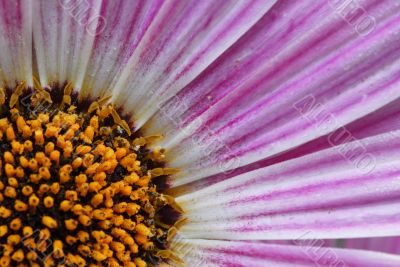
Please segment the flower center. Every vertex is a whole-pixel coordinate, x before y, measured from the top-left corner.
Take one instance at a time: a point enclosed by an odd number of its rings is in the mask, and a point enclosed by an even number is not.
[[[78,101],[78,96],[71,97],[73,93],[71,84],[66,85],[58,96],[56,88],[44,90],[35,79],[35,89],[29,90],[22,81],[13,91],[0,88],[0,170],[1,174],[0,187],[0,266],[14,266],[26,264],[33,266],[88,266],[92,264],[99,266],[139,266],[156,265],[163,258],[173,258],[172,254],[166,249],[168,241],[174,233],[170,224],[164,223],[158,215],[160,210],[167,208],[179,210],[172,197],[159,193],[154,178],[172,174],[177,170],[163,167],[163,149],[148,150],[145,145],[157,137],[142,137],[133,135],[127,122],[121,118],[112,104],[107,104],[110,98],[106,97],[85,105],[86,101]]]

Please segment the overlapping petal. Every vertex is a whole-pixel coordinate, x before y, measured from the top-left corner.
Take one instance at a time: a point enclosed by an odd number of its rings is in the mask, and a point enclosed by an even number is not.
[[[189,266],[210,266],[239,267],[250,266],[254,267],[277,266],[282,266],[286,267],[293,266],[328,266],[373,267],[377,266],[388,267],[394,267],[400,265],[400,257],[382,253],[332,248],[321,247],[319,240],[311,240],[303,243],[294,241],[295,245],[283,245],[263,244],[255,242],[231,241],[199,240],[181,239],[174,243],[175,249],[182,258],[192,264]]]
[[[191,83],[158,112],[145,128],[149,132],[161,132],[168,136],[162,144],[170,151],[171,165],[182,168],[183,172],[172,181],[173,186],[185,184],[210,175],[231,170],[286,151],[324,135],[369,114],[400,97],[398,71],[400,67],[397,55],[400,51],[399,7],[390,1],[360,1],[366,12],[376,20],[376,28],[366,36],[361,36],[339,15],[336,9],[323,1],[279,1],[248,33]]]
[[[133,112],[138,126],[142,125],[158,108],[164,102],[185,86],[235,42],[269,10],[276,0],[228,1],[125,1],[121,0],[113,1],[61,1],[37,1],[34,5],[34,13],[39,14],[42,19],[34,25],[35,49],[38,60],[38,67],[42,84],[58,81],[71,80],[76,90],[84,89],[86,94],[100,96],[113,93],[116,104],[124,105],[127,112]]]
[[[210,1],[165,1],[161,10],[154,20],[124,69],[123,73],[114,86],[114,98],[117,104],[125,105],[128,111],[134,112],[137,127],[143,125],[159,108],[163,103],[172,97],[205,69],[227,49],[232,45],[256,23],[270,8],[277,1],[273,0],[230,1]]]
[[[176,187],[169,192],[175,195],[179,195],[192,192],[238,175],[295,158],[326,149],[330,147],[342,144],[388,132],[392,132],[392,134],[397,134],[400,127],[400,98],[389,104],[359,119],[339,128],[336,131],[320,137],[290,150],[269,158],[264,159],[242,167],[237,168],[231,171],[223,173],[219,173],[185,185]],[[340,138],[332,143],[331,136],[336,136]]]
[[[400,161],[400,141],[397,132],[392,132],[358,140],[241,175],[186,195],[181,196],[176,199],[186,211],[189,221],[181,230],[186,237],[221,239],[242,239],[345,238],[399,235],[400,221]]]

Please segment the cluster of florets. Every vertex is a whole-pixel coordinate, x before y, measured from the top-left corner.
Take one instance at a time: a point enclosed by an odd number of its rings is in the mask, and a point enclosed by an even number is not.
[[[97,101],[92,103],[86,112],[79,111],[71,102],[69,95],[72,89],[66,85],[63,100],[56,112],[42,111],[34,115],[19,104],[23,89],[17,88],[8,99],[3,89],[0,90],[0,101],[9,103],[8,108],[3,108],[0,123],[0,170],[1,174],[0,187],[0,241],[1,245],[0,266],[146,266],[150,262],[154,264],[162,256],[167,254],[164,247],[171,234],[166,225],[158,222],[157,211],[167,205],[173,205],[173,199],[158,192],[156,187],[152,181],[154,177],[171,174],[176,170],[160,167],[164,157],[161,148],[150,151],[145,148],[147,142],[153,138],[132,137],[128,124],[122,120],[112,105]],[[31,105],[41,99],[49,102],[47,90],[41,89],[31,97]]]

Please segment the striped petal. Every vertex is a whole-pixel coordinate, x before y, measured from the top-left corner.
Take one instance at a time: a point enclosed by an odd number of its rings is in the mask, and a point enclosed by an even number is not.
[[[400,54],[400,8],[392,1],[359,1],[367,17],[377,22],[373,30],[366,35],[360,35],[342,16],[337,7],[318,1],[279,1],[259,22],[207,69],[165,105],[160,106],[160,110],[144,129],[150,133],[165,133],[166,139],[161,145],[170,150],[171,165],[184,170],[171,181],[172,186],[182,185],[207,176],[223,172],[273,156],[325,135],[374,111],[399,98],[400,94],[398,89],[400,62],[396,55]]]
[[[277,266],[291,267],[294,266],[327,266],[370,267],[380,266],[385,267],[392,267],[399,266],[400,262],[400,256],[374,252],[370,252],[358,250],[342,249],[322,247],[320,240],[310,240],[301,242],[293,241],[294,245],[281,245],[265,244],[253,242],[202,240],[181,239],[174,242],[174,247],[180,257],[190,266],[201,267],[205,266],[210,267],[216,266],[221,267],[244,267],[250,266],[254,267]]]
[[[261,239],[328,238],[348,238],[399,235],[400,231],[400,139],[397,131],[358,140],[241,175],[186,195],[177,198],[178,203],[183,207],[189,220],[181,229],[183,236],[193,238],[230,239]],[[339,137],[340,133],[330,136],[331,140]]]
[[[129,107],[127,111],[134,111],[137,127],[141,126],[158,110],[159,106],[173,96],[203,71],[227,49],[233,44],[267,12],[277,0],[225,1],[175,1],[165,1],[162,9],[154,20],[124,69],[121,76],[113,87],[115,91],[114,95],[116,103]]]
[[[369,114],[338,129],[334,132],[320,137],[290,150],[269,158],[264,159],[242,167],[240,167],[228,172],[219,173],[197,181],[181,186],[176,187],[170,190],[170,193],[176,195],[192,192],[238,175],[295,158],[326,149],[330,147],[335,146],[368,137],[389,132],[392,134],[397,134],[400,127],[400,98],[389,104]],[[341,135],[338,139],[333,142],[330,136]]]
[[[28,85],[32,85],[32,1],[19,0],[15,1],[1,0],[0,3],[0,49],[1,53],[0,62],[0,83],[4,86],[14,87],[16,81],[26,81]]]
[[[135,113],[138,128],[158,109],[157,105],[166,101],[193,79],[235,42],[269,10],[276,0],[226,1],[172,1],[126,1],[122,0],[110,1],[45,1],[41,0],[34,3],[34,14],[40,14],[42,21],[34,24],[35,45],[41,84],[48,84],[54,81],[71,80],[75,88],[82,89],[85,95],[100,96],[113,93],[115,103],[124,106],[126,111]]]

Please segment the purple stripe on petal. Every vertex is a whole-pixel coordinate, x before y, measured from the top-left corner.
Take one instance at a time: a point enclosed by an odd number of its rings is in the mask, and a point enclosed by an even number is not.
[[[391,267],[398,266],[400,261],[400,257],[395,255],[357,250],[321,247],[319,240],[310,240],[306,242],[295,245],[281,245],[265,244],[257,242],[233,241],[198,240],[186,239],[178,239],[174,244],[176,251],[185,261],[189,266],[222,266],[231,267],[235,266],[240,267],[250,266],[254,267],[277,266],[338,266],[359,267],[378,266]]]
[[[158,118],[154,118],[154,125],[149,123],[149,132],[163,132],[170,137],[161,144],[169,150],[169,155],[173,160],[171,165],[186,170],[171,181],[173,186],[183,185],[205,177],[259,161],[264,158],[272,157],[324,135],[379,109],[394,101],[400,96],[397,89],[399,81],[398,69],[400,65],[395,55],[400,55],[400,29],[399,25],[400,17],[394,10],[375,1],[366,6],[371,14],[375,14],[379,23],[374,31],[365,37],[358,36],[334,13],[328,5],[321,9],[314,7],[317,11],[314,19],[320,21],[300,38],[297,34],[292,34],[293,41],[281,46],[272,58],[265,52],[263,61],[251,57],[252,53],[247,56],[259,65],[254,71],[242,70],[238,72],[232,71],[241,78],[231,86],[229,93],[217,76],[205,76],[196,80],[172,101],[162,108]],[[316,104],[323,110],[322,115],[330,116],[331,120],[320,118],[296,108],[296,102],[311,96]],[[210,97],[211,101],[203,101],[200,106],[208,109],[193,121],[190,102],[198,103],[194,96]],[[207,86],[220,86],[224,97],[221,101],[213,102],[213,92],[205,89],[204,94],[196,88]],[[265,29],[274,29],[274,23],[279,24],[279,20],[262,20],[266,25],[254,27],[254,31],[269,37]],[[235,64],[235,56],[230,54],[231,60],[222,58],[214,64],[221,63],[224,68],[211,67],[221,72],[226,70],[226,64]],[[248,46],[253,49],[252,38],[258,41],[250,31],[248,40],[236,49],[238,55]],[[284,9],[289,7],[276,5],[266,16],[280,8]],[[264,41],[267,45],[273,41],[269,39]],[[219,87],[213,87],[218,94]],[[222,80],[227,75],[221,74]],[[173,133],[179,129],[178,135]]]
[[[308,231],[313,238],[339,238],[395,235],[399,233],[399,224],[400,186],[398,182],[400,178],[400,139],[391,132],[344,144],[237,176],[202,189],[176,198],[186,212],[190,222],[182,227],[182,232],[189,237],[215,238],[252,239],[288,239],[295,238]],[[354,150],[368,154],[374,159],[373,164],[366,172],[354,160],[364,154],[353,154]],[[364,150],[355,150],[360,144]]]

